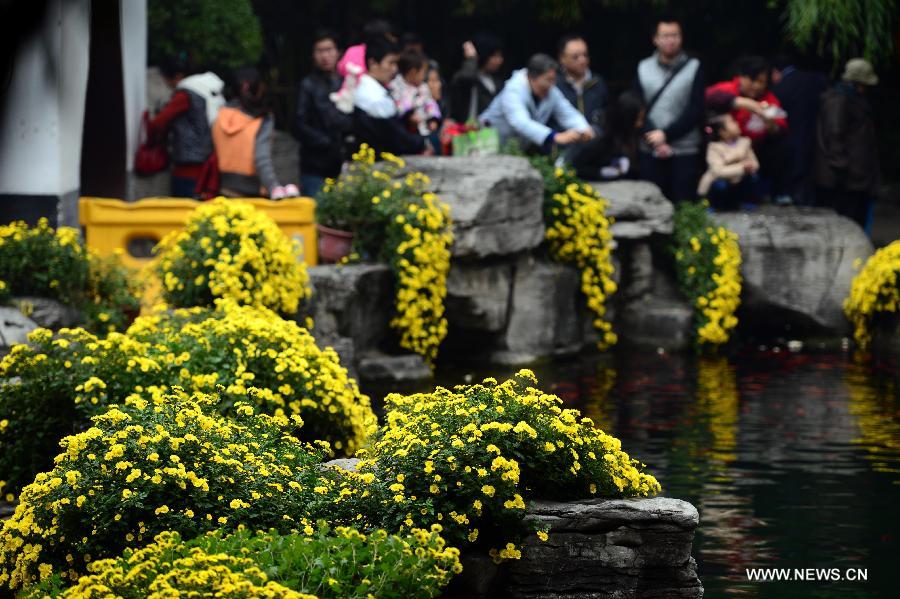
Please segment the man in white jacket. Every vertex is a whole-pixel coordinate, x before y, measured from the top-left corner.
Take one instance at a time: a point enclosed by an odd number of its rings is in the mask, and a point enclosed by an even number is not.
[[[497,129],[501,145],[515,138],[524,149],[536,148],[543,153],[549,153],[554,145],[564,146],[593,139],[595,133],[585,118],[565,97],[555,85],[559,64],[547,54],[536,54],[529,59],[527,67],[514,72],[502,90],[478,119],[486,125]],[[547,125],[552,119],[565,130],[557,131]]]
[[[395,44],[385,40],[372,40],[366,44],[366,53],[367,73],[362,74],[355,92],[353,119],[353,130],[358,143],[366,143],[379,152],[389,152],[400,155],[405,154],[421,154],[427,150],[423,137],[407,130],[398,113],[396,104],[387,87],[396,74],[399,49]]]

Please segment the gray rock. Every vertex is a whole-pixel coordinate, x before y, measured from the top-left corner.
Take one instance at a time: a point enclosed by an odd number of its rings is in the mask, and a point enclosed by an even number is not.
[[[648,237],[654,233],[671,234],[673,227],[673,205],[655,184],[644,181],[616,181],[612,182],[592,182],[591,185],[610,203],[606,215],[616,219],[610,229],[615,239],[639,239]]]
[[[583,343],[583,326],[579,318],[579,304],[583,302],[583,297],[580,293],[580,276],[575,268],[527,255],[516,261],[508,325],[501,341],[501,349],[492,356],[492,360],[508,364],[522,364],[547,355],[577,351]]]
[[[0,354],[5,354],[7,349],[17,344],[26,343],[28,333],[39,327],[36,323],[22,314],[18,308],[7,306],[0,306]]]
[[[12,302],[30,312],[28,317],[39,326],[54,330],[74,326],[82,322],[82,314],[76,309],[49,298],[17,296],[12,298]]]
[[[842,305],[849,292],[855,272],[853,264],[856,259],[865,260],[873,251],[872,244],[860,227],[850,220],[827,209],[788,207],[765,207],[754,213],[723,213],[715,215],[716,220],[738,234],[743,263],[742,268],[743,283],[742,308],[749,313],[764,316],[776,311],[785,323],[817,327],[831,333],[846,334],[849,330],[849,324],[844,315]]]
[[[330,347],[337,353],[341,365],[346,368],[350,377],[355,379],[357,378],[356,365],[356,355],[355,346],[353,340],[347,337],[325,338],[320,338],[316,337],[316,345],[323,349]]]
[[[654,295],[627,303],[619,316],[616,325],[620,341],[624,344],[637,347],[654,348],[663,348],[669,350],[677,350],[689,347],[692,342],[693,311],[688,303],[681,299],[668,299]]]
[[[404,172],[418,171],[430,176],[432,190],[450,206],[454,237],[452,252],[453,258],[483,258],[487,256],[507,255],[537,247],[544,240],[543,206],[543,184],[540,175],[533,169],[525,158],[509,156],[493,156],[488,159],[476,157],[406,157],[407,166]]]
[[[386,337],[393,308],[392,282],[389,268],[384,264],[339,265],[328,265],[309,268],[312,295],[303,309],[304,315],[312,316],[314,323],[312,332],[317,339],[331,340],[341,337],[352,339],[356,352],[363,352],[376,348]]]
[[[506,325],[512,284],[512,264],[507,262],[495,263],[471,263],[459,261],[452,263],[447,280],[446,314],[450,325],[479,331],[496,332],[503,330]]]
[[[355,472],[357,470],[360,460],[359,458],[339,458],[324,463],[324,466],[328,466],[337,468],[351,472]]]
[[[542,528],[549,528],[549,539],[544,543],[531,536],[523,545],[522,559],[508,562],[500,567],[493,566],[483,555],[463,556],[464,572],[450,584],[448,596],[479,598],[498,596],[514,598],[602,599],[701,598],[704,592],[691,553],[693,537],[699,522],[697,510],[688,502],[667,498],[630,500],[590,500],[567,502],[534,501],[529,507],[527,518]]]
[[[624,300],[635,300],[652,293],[653,289],[654,268],[652,251],[648,243],[641,241],[636,241],[621,244],[616,253],[624,257],[620,260],[622,267],[621,279],[623,283],[618,293]]]
[[[371,353],[360,357],[358,364],[358,371],[361,379],[369,382],[380,381],[396,382],[429,380],[432,376],[432,372],[421,356],[416,354],[396,355],[388,355],[377,353]]]

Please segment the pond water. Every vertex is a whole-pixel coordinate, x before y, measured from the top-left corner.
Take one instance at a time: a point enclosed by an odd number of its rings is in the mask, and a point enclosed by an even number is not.
[[[899,597],[894,574],[900,558],[900,367],[855,360],[850,353],[838,351],[792,352],[782,348],[753,348],[728,357],[698,358],[688,355],[628,352],[566,360],[533,368],[543,388],[560,396],[569,407],[578,407],[606,431],[622,439],[624,450],[648,464],[668,495],[690,501],[699,509],[701,522],[693,549],[707,597]],[[857,568],[866,570],[866,582],[749,582],[747,568]],[[439,370],[437,384],[451,385],[511,374],[515,368],[443,368]],[[370,388],[374,400],[383,395]]]

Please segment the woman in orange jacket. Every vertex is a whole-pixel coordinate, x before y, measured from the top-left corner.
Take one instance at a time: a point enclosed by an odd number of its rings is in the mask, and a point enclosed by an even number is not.
[[[270,197],[274,199],[299,195],[299,191],[293,183],[282,187],[277,178],[272,159],[271,151],[274,120],[269,107],[267,89],[255,68],[236,71],[235,78],[238,89],[238,96],[221,109],[212,129],[212,134],[220,176],[220,193],[227,197]]]

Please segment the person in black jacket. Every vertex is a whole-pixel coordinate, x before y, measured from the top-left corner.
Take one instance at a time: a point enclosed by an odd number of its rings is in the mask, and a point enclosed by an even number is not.
[[[609,99],[608,89],[602,77],[593,73],[590,68],[590,59],[587,44],[583,37],[577,34],[569,34],[560,39],[558,46],[558,57],[561,68],[556,81],[556,85],[569,102],[584,115],[595,132],[593,141],[573,146],[565,158],[580,173],[587,173],[590,179],[598,178],[600,169],[605,165],[593,162],[602,153],[597,146],[606,145],[606,115]]]
[[[825,74],[796,68],[788,56],[776,56],[772,62],[771,80],[772,84],[771,89],[788,115],[790,126],[787,132],[786,143],[791,159],[787,192],[793,197],[795,204],[806,205],[815,205],[814,193],[810,175],[816,140],[816,125],[821,96],[830,87]]]
[[[871,234],[871,211],[881,183],[876,131],[871,105],[867,97],[871,88],[879,83],[879,79],[871,64],[863,58],[854,58],[847,62],[841,81],[823,94],[817,121],[816,138],[816,151],[812,170],[820,203],[855,221]]]
[[[333,33],[322,29],[315,36],[313,42],[314,71],[300,82],[297,104],[294,133],[300,144],[300,178],[302,191],[306,196],[315,197],[324,185],[325,178],[335,177],[339,174],[344,157],[345,139],[352,129],[352,116],[341,112],[329,98],[329,94],[341,88],[342,80],[336,69],[339,53],[336,37]]]
[[[387,88],[397,72],[397,61],[399,57],[399,45],[385,40],[372,40],[366,44],[365,52],[367,72],[362,74],[354,95],[353,130],[358,144],[366,143],[378,152],[389,152],[397,155],[410,154],[433,153],[430,146],[426,147],[425,138],[415,133],[408,131],[395,103]]]
[[[450,83],[450,92],[451,115],[454,120],[461,123],[477,119],[479,115],[487,109],[493,99],[502,89],[503,81],[498,75],[504,61],[502,45],[497,37],[489,33],[481,33],[463,44],[464,61],[461,67],[453,76]]]

